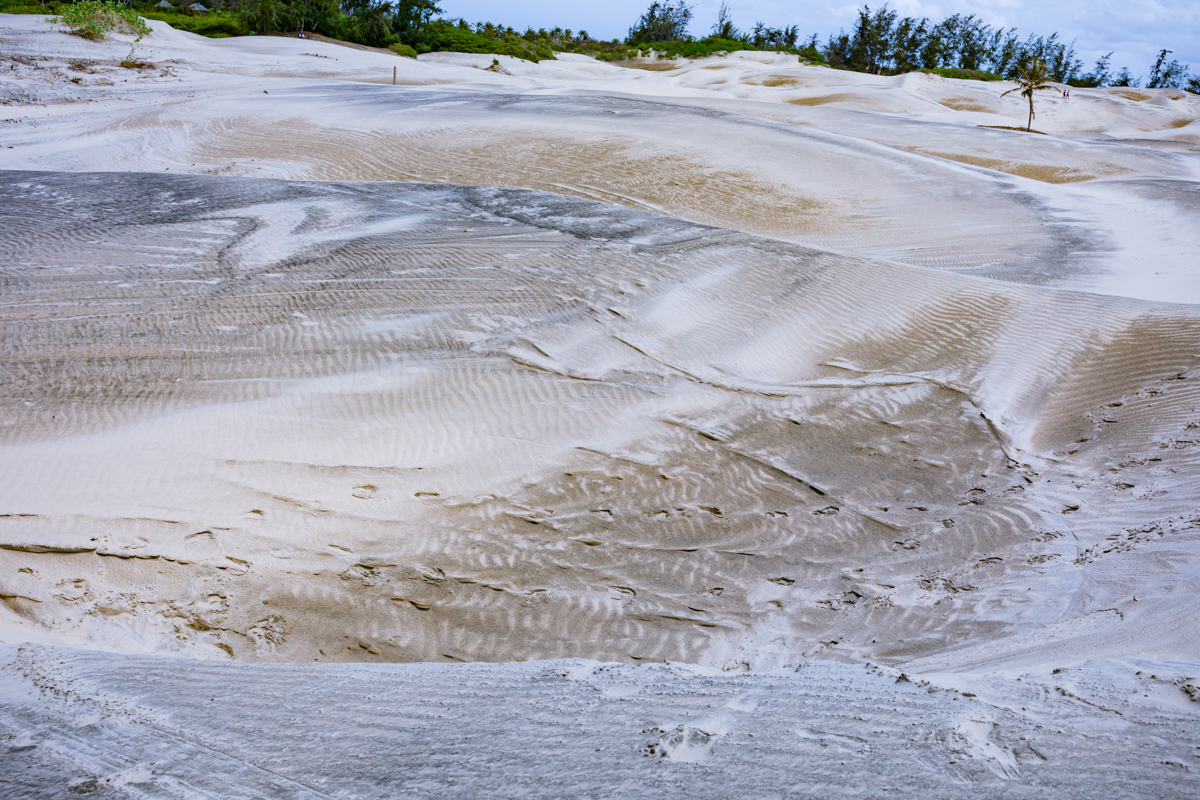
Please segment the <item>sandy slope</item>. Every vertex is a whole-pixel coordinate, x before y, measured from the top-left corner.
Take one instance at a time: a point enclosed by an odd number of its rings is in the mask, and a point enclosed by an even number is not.
[[[89,43],[51,30],[31,17],[8,17],[12,52],[101,62],[94,76],[65,69],[17,70],[48,104],[18,107],[26,116],[0,130],[7,166],[25,169],[178,171],[329,180],[410,180],[534,188],[609,201],[696,221],[871,256],[1007,279],[1171,301],[1200,300],[1200,291],[1180,229],[1195,226],[1196,204],[1182,187],[1193,185],[1200,100],[1186,93],[1077,90],[1068,102],[1049,92],[1039,97],[1038,128],[1063,134],[1052,138],[980,126],[1016,126],[1025,122],[1024,100],[1000,95],[1012,84],[953,81],[919,74],[886,79],[797,65],[794,59],[752,53],[705,60],[666,73],[624,69],[577,57],[534,65],[504,58],[511,76],[483,71],[490,57],[437,53],[417,61],[319,43],[276,38],[208,40],[162,27],[146,46],[159,69],[135,73],[110,67],[126,53],[117,43]],[[392,89],[362,84],[391,81],[393,69],[405,86]]]
[[[877,657],[914,655],[1056,619],[1075,601],[1074,617],[1118,608],[1133,631],[1190,599],[1106,585],[1101,548],[1111,534],[1154,526],[1150,550],[1190,540],[1195,522],[1190,480],[1197,451],[1187,434],[1197,423],[1194,309],[1031,288],[873,262],[539,192],[401,184],[323,184],[209,177],[11,172],[1,187],[10,222],[9,440],[2,459],[7,547],[21,573],[7,592],[25,619],[89,637],[132,625],[139,638],[217,645],[238,657],[358,658],[362,648],[389,659],[590,657],[784,661],[833,644]],[[112,207],[128,202],[155,210],[140,223],[104,233]],[[1028,581],[1073,582],[1096,582],[1085,598],[1028,592]],[[1192,581],[1192,566],[1180,563],[1171,573]],[[77,296],[104,313],[78,313]]]
[[[1171,92],[1075,91],[1071,100],[1038,97],[1040,136],[995,128],[1024,122],[1024,101],[998,96],[1011,85],[841,74],[768,54],[736,54],[647,72],[571,57],[535,65],[444,53],[413,60],[286,38],[205,40],[156,26],[149,72],[118,69],[122,44],[82,42],[29,17],[0,17],[0,93],[13,117],[0,125],[0,343],[0,623],[4,642],[41,641],[51,648],[7,652],[2,726],[14,738],[9,763],[47,777],[6,789],[31,795],[73,775],[114,796],[207,796],[202,780],[161,766],[204,756],[249,796],[344,796],[379,784],[330,773],[329,759],[256,752],[233,765],[210,753],[245,750],[232,717],[205,721],[177,694],[135,687],[151,673],[199,687],[245,681],[247,699],[277,697],[280,682],[307,681],[318,694],[359,667],[255,667],[64,652],[62,646],[243,661],[503,661],[573,657],[627,662],[684,661],[732,672],[786,706],[753,717],[770,744],[755,763],[731,727],[657,747],[646,764],[695,752],[767,796],[817,792],[779,782],[800,764],[838,786],[846,754],[867,742],[881,790],[970,783],[1002,797],[1024,785],[1084,797],[1065,736],[1081,728],[1097,732],[1075,755],[1102,762],[1129,736],[1121,794],[1169,797],[1193,770],[1191,681],[1198,669],[1200,387],[1196,97]],[[645,783],[634,727],[671,742],[680,713],[633,700],[570,746],[617,748],[582,774],[611,788]],[[502,727],[513,703],[594,704],[592,682],[512,688],[557,665],[468,669],[490,731]],[[662,680],[699,707],[725,701],[729,679],[621,669],[634,698]],[[449,680],[430,665],[369,673],[412,693]],[[652,773],[691,796],[722,796],[696,772]],[[980,697],[970,703],[932,693],[894,678],[897,669]],[[842,703],[858,703],[864,725],[792,724],[803,713],[847,716]],[[567,765],[548,789],[515,777],[507,792],[563,797]],[[74,703],[111,709],[65,739]],[[385,700],[383,747],[402,746],[395,701]],[[376,704],[356,697],[334,726],[346,732]],[[428,752],[456,746],[459,728],[433,725]],[[1055,739],[1054,754],[1025,752],[1033,730]],[[321,719],[290,716],[267,725],[319,730]],[[484,742],[456,752],[487,760],[498,751]],[[919,731],[895,728],[922,713],[937,718]],[[520,776],[539,756],[517,748]],[[894,671],[863,678],[864,659]],[[126,724],[115,706],[154,717]],[[828,687],[865,682],[850,699]]]

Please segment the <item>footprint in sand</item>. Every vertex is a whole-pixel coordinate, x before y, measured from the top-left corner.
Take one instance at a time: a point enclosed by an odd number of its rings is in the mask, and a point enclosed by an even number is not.
[[[834,752],[841,754],[849,754],[864,755],[871,752],[870,744],[865,740],[855,736],[845,735],[805,728],[800,728],[795,731],[798,737],[805,743],[829,749]]]
[[[681,724],[669,729],[653,728],[645,732],[662,734],[660,738],[643,748],[644,754],[682,763],[698,763],[706,760],[711,754],[713,746],[721,734],[714,731],[708,731],[696,726]]]

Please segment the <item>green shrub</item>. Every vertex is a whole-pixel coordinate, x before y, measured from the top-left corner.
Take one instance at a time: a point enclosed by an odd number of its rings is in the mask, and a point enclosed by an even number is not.
[[[667,41],[644,45],[648,50],[651,46],[663,58],[671,59],[679,57],[692,58],[699,58],[720,53],[725,53],[747,49],[744,44],[730,40],[714,38],[700,41],[682,40]]]
[[[112,2],[98,2],[98,0],[82,0],[76,3],[58,7],[59,16],[50,19],[49,21],[66,26],[74,34],[93,40],[100,40],[112,32],[128,33],[135,36],[134,45],[143,37],[152,32],[144,20],[133,10]]]
[[[824,55],[811,44],[798,51],[798,55],[813,63],[825,65],[828,63]]]
[[[389,49],[401,56],[415,59],[418,54],[413,48],[400,42],[397,42],[389,45]]]
[[[643,44],[629,47],[622,51],[610,51],[605,55],[598,53],[591,53],[600,60],[626,59],[636,57],[643,53],[648,53],[651,48],[663,59],[672,59],[680,57],[689,58],[699,58],[738,51],[751,51],[784,52],[801,56],[810,61],[822,64],[826,63],[824,57],[811,46],[804,49],[784,48],[758,47],[751,43],[712,36],[701,40],[678,40]]]
[[[240,35],[242,31],[239,22],[235,17],[225,14],[210,13],[203,16],[194,18],[184,17],[184,19],[190,19],[193,23],[184,29],[197,34],[211,37],[215,36],[226,37]]]
[[[964,80],[991,81],[998,81],[1004,79],[1000,75],[977,70],[957,68],[938,68],[936,69],[921,69],[920,72],[928,74],[933,74],[948,78]]]
[[[554,55],[548,40],[537,39],[530,41],[515,35],[510,35],[499,38],[489,38],[478,34],[471,30],[440,21],[435,21],[428,26],[427,36],[418,44],[417,51],[422,52],[442,51],[487,54],[502,54],[536,62],[540,60],[553,59]]]
[[[53,0],[42,5],[34,0],[33,4],[29,0],[0,0],[0,13],[11,14],[57,14],[59,7],[68,4]]]
[[[164,22],[177,29],[213,38],[222,38],[241,35],[243,31],[237,19],[228,13],[212,12],[202,16],[191,16],[167,11],[142,11],[142,17]]]

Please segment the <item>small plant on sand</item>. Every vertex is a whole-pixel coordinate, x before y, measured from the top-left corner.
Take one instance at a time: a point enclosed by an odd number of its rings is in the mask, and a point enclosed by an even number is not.
[[[103,40],[109,33],[116,32],[129,34],[135,37],[131,45],[131,51],[125,61],[133,61],[133,54],[142,38],[151,33],[150,27],[133,9],[125,7],[109,0],[102,2],[95,0],[82,0],[73,4],[60,7],[60,16],[49,19],[51,22],[66,26],[72,34],[94,41]]]
[[[1034,92],[1038,90],[1049,90],[1062,91],[1053,85],[1046,66],[1042,61],[1034,59],[1031,63],[1019,67],[1020,76],[1017,80],[1018,86],[1003,93],[1001,97],[1014,92],[1019,92],[1021,96],[1028,98],[1029,106],[1029,114],[1026,131],[1031,131],[1032,120],[1035,116],[1033,102]]]

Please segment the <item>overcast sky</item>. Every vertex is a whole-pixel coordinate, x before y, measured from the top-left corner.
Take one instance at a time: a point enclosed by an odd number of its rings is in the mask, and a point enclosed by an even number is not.
[[[1133,74],[1145,77],[1160,49],[1173,50],[1171,57],[1191,65],[1193,74],[1200,74],[1200,0],[896,0],[889,5],[902,16],[927,17],[935,21],[956,13],[975,14],[993,26],[1016,27],[1023,36],[1034,32],[1045,36],[1058,31],[1061,40],[1074,41],[1087,72],[1097,57],[1113,50],[1113,71],[1127,65]],[[472,22],[490,21],[520,29],[560,27],[586,31],[595,39],[622,38],[649,4],[649,0],[614,0],[580,4],[556,0],[510,0],[502,2],[479,0],[438,0],[447,17],[463,17]],[[847,2],[802,2],[779,0],[730,0],[734,23],[740,28],[752,27],[757,20],[773,27],[798,26],[803,39],[816,32],[822,42],[841,28],[850,29],[862,4]],[[721,0],[696,0],[690,33],[696,37],[708,34],[716,17]]]

